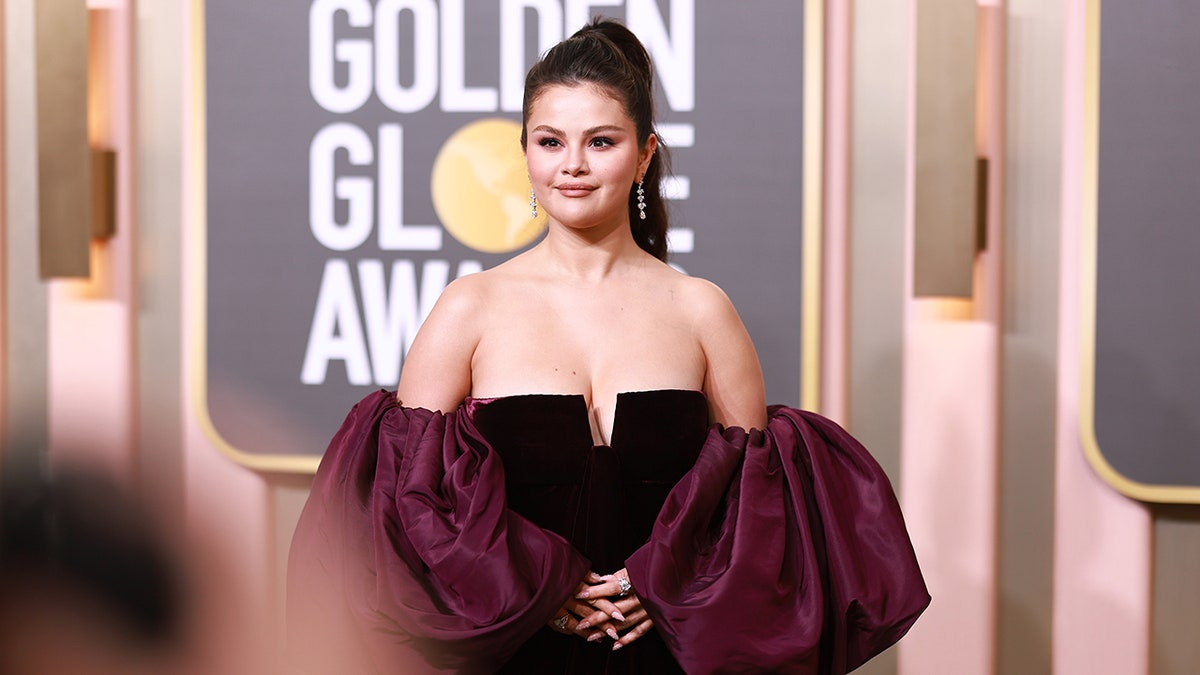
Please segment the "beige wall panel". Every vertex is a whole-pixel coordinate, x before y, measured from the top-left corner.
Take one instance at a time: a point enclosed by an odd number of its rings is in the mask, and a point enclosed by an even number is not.
[[[1151,654],[1151,675],[1194,675],[1200,662],[1200,595],[1200,506],[1194,505],[1156,506],[1153,511],[1154,521],[1153,616]]]
[[[183,120],[183,81],[186,54],[181,48],[187,2],[137,2],[133,23],[135,99],[133,103],[135,120],[133,198],[135,286],[133,293],[138,305],[135,318],[137,427],[138,467],[142,486],[178,523],[183,521],[183,407],[186,397],[183,387],[182,302]]]
[[[905,247],[905,187],[908,104],[909,9],[907,4],[886,0],[860,0],[854,3],[851,24],[850,118],[848,280],[847,425],[887,471],[895,486],[899,486],[900,421]],[[860,668],[863,675],[885,675],[897,672],[896,647]]]
[[[6,466],[21,461],[41,461],[41,455],[33,449],[45,446],[47,438],[47,296],[45,286],[38,281],[37,194],[37,120],[34,59],[34,0],[5,0],[4,5],[4,209],[4,346],[3,365],[4,381]]]
[[[903,322],[905,234],[905,188],[907,128],[907,72],[909,41],[909,13],[906,5],[888,0],[862,0],[855,3],[852,40],[850,220],[849,403],[848,424],[896,481],[898,473]]]
[[[1060,4],[1033,0],[1010,0],[1006,7],[1006,167],[1004,203],[1002,304],[1003,318],[999,532],[997,646],[997,675],[1020,675],[1051,672],[1051,647],[1054,523],[1054,458],[1056,365],[1058,307],[1059,231],[1056,225],[1061,211],[1062,44],[1063,12]]]

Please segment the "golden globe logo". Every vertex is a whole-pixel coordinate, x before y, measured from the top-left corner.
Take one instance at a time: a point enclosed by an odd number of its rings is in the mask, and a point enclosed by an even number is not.
[[[521,124],[507,119],[489,118],[470,123],[453,134],[442,147],[434,163],[431,178],[431,193],[435,210],[444,228],[461,243],[474,250],[489,253],[509,253],[526,246],[539,236],[547,224],[544,214],[532,219],[529,201],[529,187],[524,160],[519,147]]]

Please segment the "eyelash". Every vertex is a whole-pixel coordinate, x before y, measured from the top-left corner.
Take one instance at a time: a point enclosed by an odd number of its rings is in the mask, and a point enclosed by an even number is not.
[[[615,145],[615,141],[607,137],[598,137],[591,140],[588,144],[598,147],[607,147]],[[537,143],[538,145],[544,147],[558,147],[562,145],[556,138],[542,138]]]

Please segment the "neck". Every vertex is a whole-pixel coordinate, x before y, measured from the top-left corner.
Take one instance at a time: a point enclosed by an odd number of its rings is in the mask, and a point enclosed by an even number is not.
[[[547,256],[547,268],[576,279],[596,281],[606,278],[623,265],[639,259],[644,254],[633,238],[627,219],[609,226],[584,229],[574,229],[554,223],[550,224],[546,238],[540,246]]]

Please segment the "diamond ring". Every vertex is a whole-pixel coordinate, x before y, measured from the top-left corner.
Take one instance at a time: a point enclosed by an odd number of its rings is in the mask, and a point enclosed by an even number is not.
[[[627,578],[617,576],[616,580],[620,589],[618,596],[623,597],[627,596],[632,588],[631,584]]]

